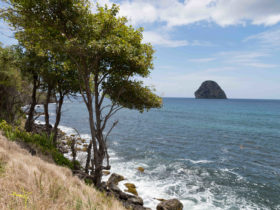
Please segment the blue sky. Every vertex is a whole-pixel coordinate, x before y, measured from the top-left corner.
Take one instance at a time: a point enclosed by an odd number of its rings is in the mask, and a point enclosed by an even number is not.
[[[129,23],[136,27],[144,27],[144,42],[151,42],[156,50],[153,70],[150,77],[144,80],[146,84],[154,86],[160,96],[169,97],[193,97],[195,91],[204,80],[214,80],[220,84],[230,98],[251,98],[280,99],[280,0],[129,0],[118,1],[114,0],[98,0],[100,4],[108,4],[117,3],[120,7],[120,15],[128,17]],[[2,21],[0,25],[0,41],[6,45],[16,42],[12,39],[7,37],[12,35]]]

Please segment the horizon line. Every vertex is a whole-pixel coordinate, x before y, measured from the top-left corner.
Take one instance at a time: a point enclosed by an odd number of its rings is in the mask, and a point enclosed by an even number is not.
[[[274,98],[276,99],[266,98],[228,98],[226,99],[218,99],[221,100],[280,100],[280,98],[278,99]],[[194,97],[181,97],[177,96],[179,97],[174,96],[176,97],[172,96],[161,96],[161,98],[176,98],[180,99],[178,98],[185,99],[183,98],[188,99],[197,99]]]

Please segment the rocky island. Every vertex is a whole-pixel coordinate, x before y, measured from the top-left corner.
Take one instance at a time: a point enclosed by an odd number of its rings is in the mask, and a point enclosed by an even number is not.
[[[209,81],[204,81],[199,88],[195,93],[195,98],[198,99],[227,99],[227,97],[225,93],[219,85],[214,81],[208,80]]]

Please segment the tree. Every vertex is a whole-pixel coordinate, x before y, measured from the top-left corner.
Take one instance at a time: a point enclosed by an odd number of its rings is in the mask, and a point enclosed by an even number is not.
[[[55,86],[55,92],[57,97],[56,102],[56,118],[53,130],[53,141],[56,146],[57,142],[58,126],[60,122],[62,106],[64,101],[65,96],[70,96],[75,95],[78,91],[79,93],[79,82],[77,73],[78,73],[75,68],[71,63],[67,56],[56,55],[53,60],[53,61],[55,76],[56,85]]]
[[[46,92],[46,96],[44,106],[45,120],[45,124],[46,130],[48,134],[53,134],[53,142],[56,146],[57,140],[58,126],[60,122],[62,106],[64,101],[65,96],[74,95],[79,91],[79,87],[77,71],[70,65],[68,56],[61,53],[61,54],[50,52],[44,53],[48,58],[47,64],[41,74],[42,76],[42,87]],[[49,105],[51,96],[56,97],[56,113],[55,124],[52,130],[49,121],[48,105]]]
[[[51,58],[52,58],[50,54],[48,52],[48,59],[46,69],[45,67],[41,74],[42,80],[42,89],[46,92],[44,104],[44,111],[45,125],[45,129],[48,135],[50,135],[51,131],[51,126],[49,120],[49,111],[48,107],[50,102],[51,97],[55,95],[54,90],[57,83],[56,78],[55,70],[53,67],[52,63],[53,63]]]
[[[2,47],[0,42],[0,119],[3,119],[10,123],[13,123],[22,116],[21,107],[26,99],[27,95],[26,90],[30,90],[28,86],[24,80],[20,71],[18,63],[19,59],[19,54],[17,50],[14,46],[12,47]]]
[[[22,0],[18,1],[8,1],[13,8],[2,15],[15,27],[23,29],[18,34],[24,33],[27,38],[34,40],[42,46],[52,51],[57,51],[67,54],[78,73],[80,92],[86,105],[88,111],[91,134],[91,140],[88,149],[88,157],[85,171],[92,175],[93,183],[100,188],[103,168],[110,168],[109,161],[109,156],[107,150],[107,137],[118,122],[113,122],[106,135],[104,133],[110,119],[117,111],[124,107],[132,109],[136,109],[142,112],[151,108],[156,108],[161,106],[161,99],[153,93],[149,87],[144,86],[142,82],[135,78],[145,77],[149,76],[152,66],[153,55],[154,51],[151,45],[142,43],[142,28],[136,30],[131,26],[127,26],[127,20],[123,17],[117,18],[118,7],[114,5],[111,9],[98,7],[98,13],[92,13],[89,6],[88,1],[76,1],[72,0],[62,1],[33,1],[27,2]],[[108,105],[104,105],[104,99],[107,97],[112,102]],[[103,162],[106,157],[107,161],[107,166],[103,166]],[[89,170],[90,159],[92,165],[90,173]],[[93,150],[93,159],[90,151]]]
[[[33,128],[34,123],[34,119],[35,107],[37,104],[38,100],[37,93],[39,90],[41,83],[41,74],[44,69],[46,66],[48,61],[48,57],[46,56],[40,55],[33,49],[22,49],[22,47],[21,46],[21,50],[20,69],[22,74],[32,83],[32,87],[31,100],[28,111],[28,115],[27,119],[25,123],[25,129],[27,132],[31,132]]]

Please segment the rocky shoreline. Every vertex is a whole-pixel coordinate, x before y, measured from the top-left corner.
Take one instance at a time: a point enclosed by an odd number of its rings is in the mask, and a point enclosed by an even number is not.
[[[144,206],[143,200],[138,194],[136,187],[133,183],[125,183],[126,189],[124,193],[118,186],[118,182],[125,180],[124,176],[114,173],[112,175],[110,171],[104,170],[103,173],[104,176],[110,176],[107,182],[102,181],[102,186],[100,190],[106,193],[107,196],[112,196],[118,199],[122,203],[124,207],[128,209],[139,210],[152,210]],[[77,160],[77,153],[85,153],[88,145],[85,139],[83,139],[77,134],[68,135],[59,129],[58,134],[58,147],[59,151],[65,155],[69,160],[71,156],[73,160]],[[179,200],[175,199],[168,200],[153,198],[159,201],[156,210],[183,210],[183,204]],[[86,181],[86,180],[90,175],[86,174],[81,168],[78,167],[73,170],[73,174]],[[40,124],[35,124],[33,132],[37,133],[41,133],[45,132],[45,126]],[[143,173],[145,169],[143,167],[139,167],[134,170],[138,170],[141,173]],[[30,150],[31,154],[35,152]],[[81,166],[82,162],[78,160]]]

